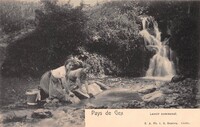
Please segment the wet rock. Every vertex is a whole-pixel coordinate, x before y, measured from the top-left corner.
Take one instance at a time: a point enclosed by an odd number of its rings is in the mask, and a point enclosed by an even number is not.
[[[164,108],[175,108],[179,107],[179,104],[175,103],[170,104],[164,105]]]
[[[46,99],[46,103],[44,105],[45,109],[46,108],[58,107],[62,105],[62,104],[59,100],[55,98],[55,99],[50,100],[52,99]]]
[[[80,99],[76,96],[70,96],[69,99],[70,103],[75,104],[75,103],[79,103],[80,101]]]
[[[132,108],[130,109],[135,108],[141,108],[145,107],[145,103],[143,102],[142,102],[135,100],[131,100],[133,101],[121,102],[115,103],[110,106],[108,107],[110,108],[115,109],[128,108]]]
[[[93,82],[95,83],[90,83],[92,84],[88,85],[88,90],[91,95],[94,96],[102,92],[104,92],[102,91],[107,89],[111,88],[109,87],[104,84],[100,82]],[[85,94],[86,97],[90,97],[86,94],[87,92],[85,87],[82,87],[81,91],[84,95]]]
[[[4,114],[0,116],[1,120],[1,122],[5,123],[12,122],[20,122],[24,121],[27,117],[28,112],[27,114],[25,110],[25,112],[15,111],[11,111],[11,112]]]
[[[109,87],[108,87],[102,83],[98,82],[98,85],[95,81],[95,83],[93,83],[89,85],[88,86],[88,90],[89,94],[87,94],[87,91],[84,85],[81,89],[78,89],[72,92],[78,97],[78,98],[82,100],[83,99],[87,99],[91,97],[93,97],[98,94],[102,92],[103,92],[102,87],[105,91],[105,89],[109,89]]]
[[[141,89],[138,90],[138,92],[144,94],[148,94],[154,92],[156,89],[157,88],[153,85],[148,85],[146,86],[145,86]]]
[[[32,115],[31,116],[32,118],[36,118],[40,119],[49,118],[53,116],[51,112],[48,110],[43,109],[39,109],[35,111],[34,111]]]
[[[155,91],[155,92],[148,94],[145,95],[141,98],[146,102],[150,102],[160,105],[165,104],[166,97],[165,96],[162,92],[163,91]]]
[[[107,109],[111,107],[107,105],[104,105],[106,106],[101,105],[92,105],[84,107],[87,109]]]
[[[193,82],[194,80],[190,78],[186,78],[185,81],[188,82]]]
[[[172,94],[173,92],[174,91],[166,87],[163,87],[159,89],[165,94]]]
[[[182,75],[174,75],[176,76],[172,77],[171,82],[172,82],[176,83],[185,79],[186,78]]]
[[[166,104],[172,105],[170,104],[176,103],[176,101],[177,97],[175,96],[171,96],[173,97],[166,97],[166,102],[165,100]]]
[[[86,110],[87,109],[91,109],[96,107],[94,104],[88,103],[86,104],[85,105]]]
[[[111,88],[110,87],[106,85],[101,82],[97,81],[94,82],[99,86],[101,86],[99,87],[103,90],[107,90]]]
[[[59,103],[59,100],[55,98],[55,99],[52,100],[52,103]]]
[[[89,97],[89,95],[83,92],[78,89],[72,92],[80,99],[88,99]]]

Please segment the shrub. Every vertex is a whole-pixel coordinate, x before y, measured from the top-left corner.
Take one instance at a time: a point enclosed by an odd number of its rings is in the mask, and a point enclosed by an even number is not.
[[[138,34],[141,28],[141,25],[139,16],[143,9],[143,8],[138,5],[138,2],[133,1],[131,2],[129,1],[125,2],[113,1],[115,2],[109,2],[102,5],[97,6],[93,9],[88,12],[89,21],[87,23],[87,30],[89,36],[87,46],[89,51],[96,52],[103,55],[108,57],[112,61],[113,61],[120,70],[120,75],[129,76],[144,76],[146,70],[148,66],[148,62],[151,55],[147,50],[146,52],[144,45],[143,40]]]
[[[34,26],[34,21],[33,23],[34,17],[34,10],[40,7],[39,6],[39,5],[35,3],[29,2],[11,1],[0,1],[0,27],[4,33],[5,32],[7,34],[15,32],[28,27],[33,26]]]
[[[114,63],[106,57],[98,54],[96,53],[90,53],[84,49],[86,48],[80,47],[78,49],[79,53],[78,58],[82,60],[86,63],[90,65],[91,67],[91,76],[94,77],[104,77],[106,75],[114,75],[120,72],[117,71],[120,71]]]
[[[2,66],[3,75],[11,75],[15,76],[26,75],[39,76],[46,71],[59,66],[63,65],[68,55],[75,54],[77,50],[77,47],[83,43],[85,39],[85,35],[83,30],[85,26],[84,26],[87,19],[80,7],[74,8],[68,5],[64,6],[59,6],[53,3],[46,2],[45,5],[46,5],[45,10],[36,10],[36,15],[39,20],[35,31],[14,42],[7,47],[7,56]]]

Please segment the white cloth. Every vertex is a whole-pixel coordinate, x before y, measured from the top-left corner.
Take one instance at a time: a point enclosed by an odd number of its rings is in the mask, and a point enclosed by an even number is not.
[[[53,70],[51,70],[51,74],[56,78],[65,78],[66,72],[65,66],[62,66]]]
[[[93,95],[95,96],[96,95],[102,92],[103,92],[103,91],[98,84],[94,83],[90,84],[88,86],[88,92]],[[87,94],[87,91],[85,85],[86,84],[82,85],[82,87],[80,91],[85,94]],[[88,94],[88,96],[89,96],[89,95]]]

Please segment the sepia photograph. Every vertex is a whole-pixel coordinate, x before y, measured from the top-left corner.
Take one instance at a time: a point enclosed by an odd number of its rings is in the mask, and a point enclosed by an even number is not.
[[[125,115],[121,109],[133,109],[137,110],[156,109],[200,109],[200,103],[200,29],[200,1],[182,0],[76,0],[0,0],[0,127],[86,127],[86,109],[92,109],[90,115],[99,116],[103,113],[95,111],[100,109],[105,110],[107,115],[109,109],[114,110],[114,115]],[[178,125],[187,124],[193,127],[191,123],[183,122]],[[145,121],[141,123],[147,126],[150,124]],[[173,115],[177,113],[167,113],[162,115]],[[156,115],[156,113],[150,115]]]

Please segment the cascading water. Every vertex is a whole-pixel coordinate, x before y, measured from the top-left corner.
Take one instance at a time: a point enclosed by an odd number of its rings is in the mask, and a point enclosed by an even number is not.
[[[165,41],[161,42],[161,33],[159,30],[157,22],[151,17],[142,17],[142,24],[143,28],[140,32],[139,34],[144,38],[145,45],[148,50],[153,50],[156,52],[154,56],[150,59],[150,62],[149,67],[146,73],[146,77],[157,77],[170,78],[174,76],[176,72],[175,71],[174,65],[173,61],[170,61],[168,57],[170,53],[170,48],[166,43]]]

